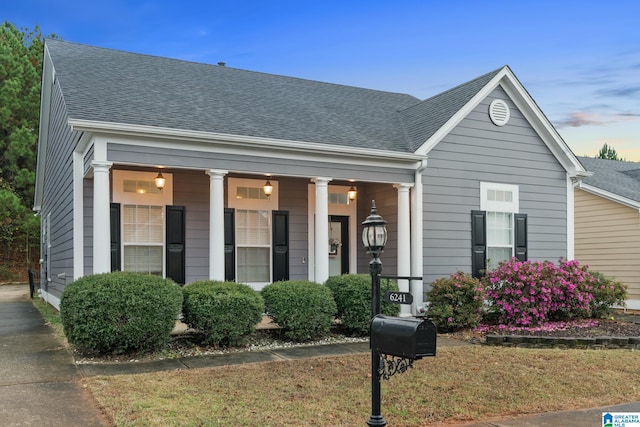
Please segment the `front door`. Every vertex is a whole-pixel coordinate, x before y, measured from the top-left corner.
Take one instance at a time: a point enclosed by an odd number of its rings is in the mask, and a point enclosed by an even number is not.
[[[329,276],[335,276],[349,273],[349,232],[348,228],[349,216],[339,216],[331,215],[329,218]]]

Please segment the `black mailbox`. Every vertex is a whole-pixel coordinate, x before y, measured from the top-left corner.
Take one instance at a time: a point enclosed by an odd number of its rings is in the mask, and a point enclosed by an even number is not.
[[[377,315],[372,319],[371,326],[371,337],[370,342],[371,348],[381,353],[415,360],[427,356],[435,356],[436,352],[436,326],[428,319],[392,317],[381,315]]]

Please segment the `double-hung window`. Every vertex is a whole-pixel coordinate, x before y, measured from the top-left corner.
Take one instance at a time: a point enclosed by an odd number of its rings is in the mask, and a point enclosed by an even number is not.
[[[236,280],[241,283],[246,283],[257,289],[272,281],[272,264],[273,260],[272,245],[272,212],[278,209],[278,181],[271,181],[273,188],[271,195],[265,195],[263,188],[264,181],[259,180],[236,178],[229,178],[228,182],[229,193],[228,206],[235,210],[235,220]]]
[[[270,281],[271,263],[271,215],[269,211],[265,210],[256,210],[238,209],[236,212],[236,236],[238,271],[237,278],[240,283],[247,283],[256,282],[265,283]]]
[[[163,206],[137,205],[124,204],[123,209],[123,253],[124,271],[130,271],[163,276],[164,221],[163,216]]]
[[[471,210],[471,268],[473,277],[481,277],[487,269],[494,269],[502,261],[508,260],[515,256],[519,261],[526,261],[528,257],[528,247],[527,214],[519,213],[519,187],[515,185],[480,182],[480,210]]]
[[[165,206],[172,205],[173,200],[172,181],[172,174],[165,173],[166,182],[165,187],[161,190],[156,187],[154,182],[155,172],[147,172],[116,170],[113,173],[113,202],[121,204],[121,215],[122,233],[121,237],[122,265],[123,270],[163,276],[165,268]]]

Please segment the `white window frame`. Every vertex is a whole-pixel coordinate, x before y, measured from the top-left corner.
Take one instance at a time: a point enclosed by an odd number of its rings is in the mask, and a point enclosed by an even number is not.
[[[511,250],[511,257],[515,256],[515,221],[514,214],[519,213],[519,185],[487,182],[480,182],[480,209],[486,213],[487,217],[487,251],[486,249],[487,262],[489,262],[489,248],[505,248],[509,247]],[[490,212],[497,213],[507,213],[511,215],[511,234],[510,238],[511,246],[503,245],[492,245],[490,241],[490,231],[488,225],[488,218]],[[497,191],[510,192],[512,195],[512,201],[501,201],[489,200],[489,191]],[[493,264],[498,264],[494,262]]]
[[[269,224],[269,236],[272,235],[273,225],[271,220],[273,211],[278,210],[279,190],[279,182],[271,178],[260,179],[236,178],[228,177],[228,186],[227,203],[228,207],[234,209],[234,214],[237,218],[238,210],[257,211],[264,211],[268,212]],[[262,188],[267,179],[269,179],[273,188],[272,193],[268,199],[256,199],[242,198],[240,199],[236,197],[238,187]],[[248,285],[258,290],[271,283],[273,278],[273,247],[271,236],[268,244],[269,250],[269,280],[266,282],[249,282]],[[239,278],[238,269],[238,249],[241,247],[257,247],[253,246],[239,245],[236,238],[235,253],[236,265],[234,266],[235,270],[235,277]],[[238,226],[238,222],[236,217],[234,233],[237,233]],[[262,245],[258,247],[267,247],[267,245]]]
[[[124,266],[124,247],[134,243],[129,242],[125,239],[124,214],[124,205],[147,206],[159,206],[162,208],[161,213],[163,224],[166,222],[166,205],[173,205],[173,174],[162,172],[165,179],[165,185],[162,191],[158,193],[142,193],[124,192],[124,180],[153,181],[158,172],[148,172],[121,170],[113,170],[112,176],[113,182],[113,202],[121,204],[120,215],[121,231],[120,242],[120,248]],[[147,246],[161,246],[163,255],[162,258],[162,276],[166,277],[166,243],[166,231],[163,225],[162,236],[162,243]]]

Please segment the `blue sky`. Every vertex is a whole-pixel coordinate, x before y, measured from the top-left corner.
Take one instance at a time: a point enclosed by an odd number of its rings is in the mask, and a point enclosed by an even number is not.
[[[606,142],[628,160],[640,161],[640,4],[637,0],[443,1],[323,0],[152,1],[17,0],[0,4],[0,18],[21,27],[33,28],[37,24],[45,35],[54,33],[63,40],[129,51],[215,64],[222,60],[232,67],[409,94],[424,99],[504,65],[509,65],[576,155],[594,155]]]

